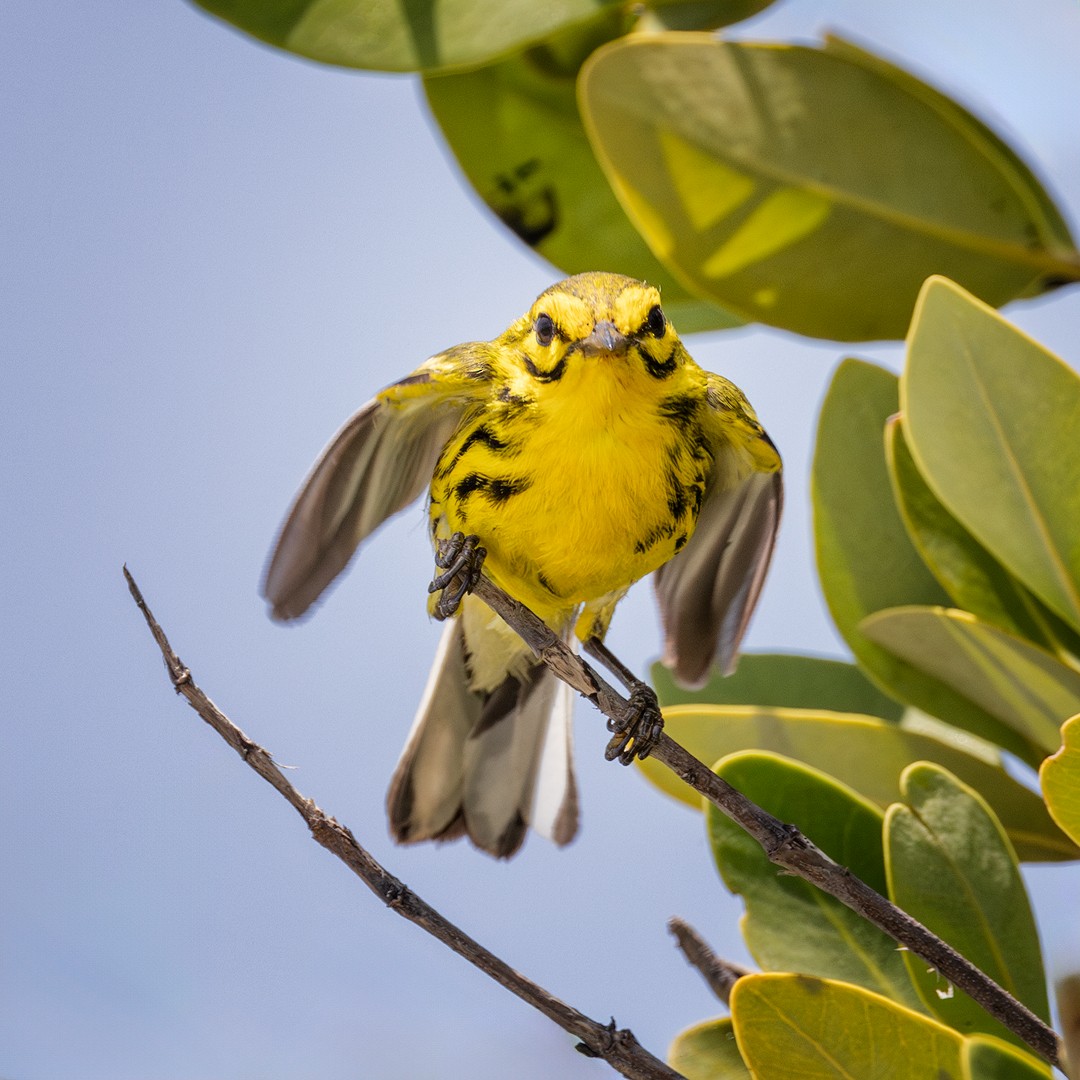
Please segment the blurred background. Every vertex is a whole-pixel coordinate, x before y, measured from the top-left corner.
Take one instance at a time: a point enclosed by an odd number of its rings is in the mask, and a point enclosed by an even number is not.
[[[420,895],[518,969],[601,1022],[613,1016],[659,1056],[680,1028],[721,1011],[664,929],[671,914],[689,919],[726,958],[748,962],[737,927],[742,903],[726,894],[713,868],[701,818],[601,757],[607,735],[598,713],[579,707],[576,746],[584,816],[580,839],[561,853],[534,836],[517,859],[500,864],[463,844],[396,849],[386,836],[384,792],[421,693],[439,631],[424,614],[431,561],[420,505],[394,520],[369,545],[315,617],[295,629],[272,625],[256,592],[265,556],[294,491],[327,438],[374,391],[453,342],[494,336],[560,274],[525,251],[464,186],[428,117],[416,78],[360,74],[307,63],[258,45],[181,1],[45,5],[7,0],[0,39],[0,318],[3,553],[0,570],[0,716],[3,742],[0,829],[0,1075],[9,1080],[259,1078],[568,1078],[610,1075],[605,1064],[575,1054],[570,1037],[383,906],[310,838],[301,820],[173,695],[158,655],[120,576],[125,561],[194,677],[246,733],[294,768],[290,778]],[[1004,134],[1043,178],[1075,228],[1080,217],[1080,142],[1076,121],[1080,16],[1075,0],[1038,0],[1022,10],[1004,0],[917,0],[897,6],[847,0],[786,0],[734,30],[743,39],[811,41],[832,29],[900,62],[951,93]],[[834,367],[846,351],[899,367],[900,345],[845,348],[755,327],[688,339],[697,361],[742,386],[786,458],[789,504],[774,565],[748,647],[844,656],[816,589],[806,483],[818,404]],[[1027,871],[1052,973],[1080,964],[1076,866]],[[1075,366],[1080,360],[1080,290],[1011,306],[1006,315]],[[641,673],[657,651],[660,636],[648,585],[639,585],[618,611],[609,643]]]

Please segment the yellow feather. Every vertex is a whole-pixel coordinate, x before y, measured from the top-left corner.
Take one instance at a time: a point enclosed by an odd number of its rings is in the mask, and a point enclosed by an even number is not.
[[[632,583],[658,569],[658,593],[675,671],[693,682],[717,653],[729,669],[767,566],[780,507],[779,457],[740,390],[696,365],[663,314],[656,288],[615,274],[591,273],[568,278],[545,292],[495,341],[458,345],[432,358],[359,410],[329,446],[295,501],[267,571],[265,592],[278,618],[298,617],[347,563],[357,545],[384,519],[402,508],[430,481],[429,521],[434,542],[458,533],[476,536],[487,552],[486,573],[562,635],[603,638],[615,606]],[[402,841],[470,835],[477,844],[502,857],[515,851],[535,813],[561,844],[576,830],[576,794],[569,762],[568,703],[515,634],[480,602],[467,596],[443,646],[389,795],[392,831]],[[538,784],[557,792],[545,811],[534,806]],[[699,519],[708,523],[702,543],[692,544]]]

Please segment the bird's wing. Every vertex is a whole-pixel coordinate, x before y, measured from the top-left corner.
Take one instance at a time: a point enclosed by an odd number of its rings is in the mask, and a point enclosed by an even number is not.
[[[411,375],[389,387],[360,408],[329,443],[301,487],[281,529],[266,570],[262,590],[276,620],[291,620],[303,614],[347,565],[361,541],[387,519],[415,500],[430,482],[437,459],[468,407],[486,393],[484,363],[471,361],[479,347],[463,346],[432,358]]]
[[[783,489],[779,455],[752,415],[740,411],[717,429],[714,467],[694,532],[683,549],[653,574],[665,636],[664,661],[680,684],[693,688],[706,682],[714,659],[726,675],[734,670],[740,643],[756,603],[771,558],[780,517]]]

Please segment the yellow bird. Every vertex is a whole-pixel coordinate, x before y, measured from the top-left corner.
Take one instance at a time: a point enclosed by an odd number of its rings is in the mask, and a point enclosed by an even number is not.
[[[545,290],[527,313],[493,341],[462,344],[437,355],[366,403],[336,435],[308,475],[287,517],[266,571],[263,591],[277,620],[301,616],[344,569],[363,538],[429,488],[429,529],[446,571],[432,584],[453,595],[431,598],[432,614],[448,616],[431,675],[387,797],[391,832],[399,843],[468,835],[479,848],[503,858],[515,853],[530,826],[562,845],[576,835],[578,814],[570,735],[572,695],[486,605],[466,592],[475,565],[453,556],[483,547],[487,575],[569,641],[575,634],[595,656],[617,665],[602,643],[616,604],[634,582],[652,572],[666,638],[665,661],[682,684],[702,684],[714,661],[730,673],[771,556],[782,502],[781,459],[740,390],[694,363],[664,313],[655,287],[609,273],[585,273]],[[646,738],[625,738],[608,751],[625,762],[649,750]],[[657,707],[645,684],[631,682],[632,699],[644,715]]]

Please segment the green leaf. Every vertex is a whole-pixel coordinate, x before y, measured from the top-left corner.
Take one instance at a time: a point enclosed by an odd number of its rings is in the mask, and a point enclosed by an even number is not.
[[[942,120],[990,161],[1002,176],[1010,179],[1012,188],[1025,203],[1040,241],[1049,250],[1064,254],[1075,246],[1067,224],[1050,196],[1027,164],[996,133],[952,99],[900,68],[844,39],[826,34],[824,41],[826,51],[845,58],[886,78],[936,112]]]
[[[962,1038],[945,1026],[870,991],[836,981],[796,975],[756,974],[739,979],[732,993],[732,1018],[740,1052],[754,1076],[764,1080],[785,1080],[794,1076],[806,1080],[849,1080],[879,1077],[891,1080],[944,1080],[959,1077]]]
[[[1009,833],[1012,842],[1024,861],[1062,861],[1080,858],[1080,849],[1056,827],[1040,797],[1006,773],[994,748],[957,731],[952,742],[945,737],[950,730],[942,724],[940,737],[872,717],[848,714],[743,706],[677,706],[664,708],[666,732],[702,761],[712,762],[741,751],[755,749],[779,753],[826,773],[883,809],[900,798],[899,779],[903,769],[916,760],[935,761],[984,794]],[[697,809],[704,808],[700,795],[651,757],[638,764],[646,777],[663,791]]]
[[[1029,1053],[993,1037],[984,1035],[974,1035],[964,1039],[962,1051],[963,1080],[1050,1080],[1052,1073],[1050,1065]]]
[[[308,0],[194,0],[199,6],[265,42],[321,62],[357,68],[391,71],[431,71],[467,67],[485,63],[543,39],[567,27],[587,22],[602,13],[620,5],[614,0],[487,0]]]
[[[661,288],[668,315],[681,333],[739,325],[742,321],[706,301],[694,298],[656,259],[619,204],[595,158],[579,117],[575,88],[579,65],[598,45],[620,34],[623,24],[622,11],[616,11],[583,27],[576,27],[505,60],[470,72],[426,77],[423,84],[432,111],[465,176],[486,204],[518,238],[569,275],[600,267],[649,281]]]
[[[956,605],[987,621],[1054,651],[1070,651],[1080,656],[1080,639],[1007,571],[937,499],[919,472],[907,444],[901,419],[895,416],[887,423],[886,450],[894,496],[910,535],[924,561]]]
[[[749,18],[770,6],[775,0],[680,0],[674,3],[651,4],[643,19],[644,29],[691,30],[712,30],[731,25]]]
[[[865,619],[860,627],[870,639],[929,674],[938,677],[1010,727],[1040,753],[1035,754],[1037,762],[1059,746],[1059,727],[1064,718],[1080,711],[1080,673],[1048,653],[1015,636],[957,609],[912,606],[884,610]]]
[[[651,671],[653,685],[661,705],[690,704],[744,704],[765,707],[783,707],[867,714],[899,722],[904,708],[872,684],[857,666],[847,662],[794,654],[761,654],[743,653],[737,669],[731,676],[723,676],[715,669],[708,683],[699,690],[688,690],[676,684],[667,668],[659,662],[653,664]]]
[[[954,103],[942,108],[943,95],[861,52],[725,42],[703,33],[624,38],[599,49],[582,69],[580,93],[587,131],[616,193],[657,256],[694,290],[739,315],[805,334],[840,340],[862,340],[903,336],[920,286],[932,273],[947,273],[997,304],[1080,276],[1080,260],[1034,176],[999,139],[976,137],[987,130]]]
[[[762,968],[841,978],[872,989],[917,1008],[918,1002],[895,941],[844,905],[799,877],[779,874],[756,841],[711,804],[707,808],[707,823],[715,861],[727,888],[745,898],[746,914],[741,926],[748,949]],[[877,807],[823,773],[779,755],[749,751],[721,759],[714,771],[769,812],[796,825],[830,856],[882,893],[885,881],[881,841],[883,815]]]
[[[1049,813],[1064,832],[1080,845],[1080,716],[1074,716],[1063,724],[1061,731],[1062,745],[1057,751],[1044,761],[1040,769],[1040,780]]]
[[[668,1051],[668,1064],[688,1080],[750,1080],[750,1075],[739,1053],[733,1030],[732,1022],[729,1017],[700,1023],[685,1030],[676,1037]]]
[[[905,771],[902,780],[904,802],[892,805],[885,816],[885,844],[890,898],[1044,1019],[1048,1017],[1045,979],[1036,927],[1013,851],[1000,824],[980,794],[934,764],[917,763]],[[924,960],[905,950],[909,972],[925,1004],[946,1023],[962,1033],[985,1032],[1016,1042],[1018,1038],[964,993],[955,992]]]
[[[935,277],[926,283],[913,318],[901,391],[906,432],[917,467],[942,503],[1006,569],[1075,629],[1080,629],[1080,456],[1069,450],[1080,442],[1080,375],[954,283]]]
[[[910,539],[893,499],[884,448],[884,424],[898,409],[898,379],[891,373],[866,362],[848,359],[839,366],[822,407],[812,471],[812,495],[817,563],[824,595],[838,629],[864,670],[886,691],[928,713],[1029,758],[1030,746],[1002,723],[941,681],[873,643],[859,627],[865,617],[879,610],[909,604],[948,604],[950,599],[926,567]]]

